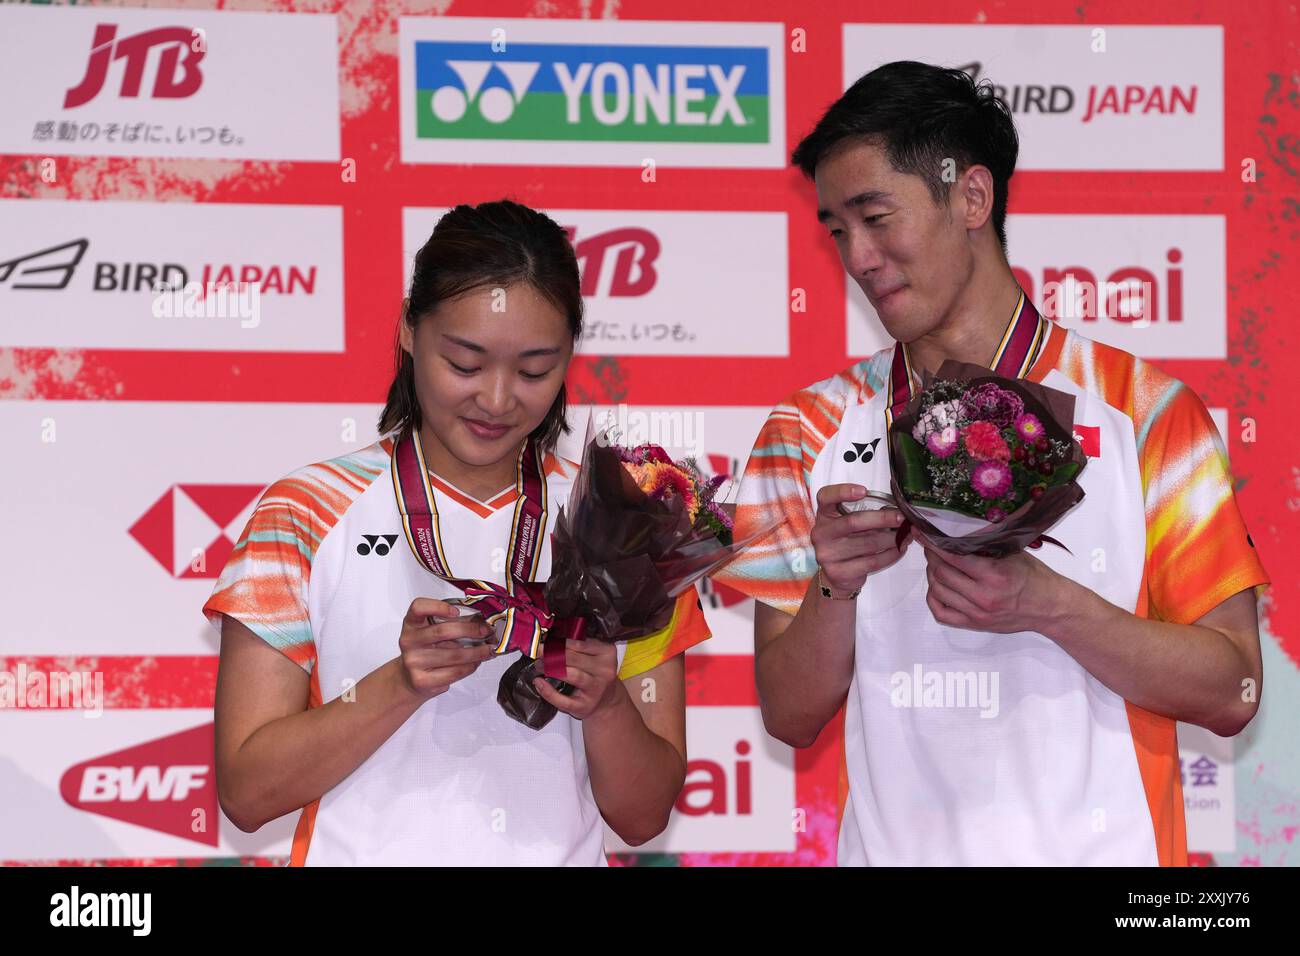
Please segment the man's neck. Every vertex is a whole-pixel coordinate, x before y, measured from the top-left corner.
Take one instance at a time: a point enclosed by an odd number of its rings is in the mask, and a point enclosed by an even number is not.
[[[484,466],[474,466],[460,460],[442,445],[426,421],[421,428],[420,437],[426,465],[431,472],[462,491],[481,501],[486,501],[515,483],[517,475],[518,448],[495,464]]]
[[[991,271],[988,280],[973,282],[967,286],[940,327],[909,344],[908,351],[913,370],[919,378],[925,370],[934,374],[947,358],[989,367],[1020,295],[1020,288],[1010,270]]]

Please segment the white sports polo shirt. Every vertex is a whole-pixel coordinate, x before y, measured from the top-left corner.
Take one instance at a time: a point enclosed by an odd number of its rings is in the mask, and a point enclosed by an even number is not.
[[[581,721],[559,713],[541,730],[530,729],[506,716],[496,699],[500,676],[519,657],[513,653],[485,661],[475,673],[426,703],[346,779],[303,809],[293,841],[291,865],[605,865],[602,822],[589,784]],[[237,619],[310,673],[310,706],[332,700],[398,654],[401,622],[414,597],[455,598],[462,593],[421,566],[405,539],[391,479],[392,435],[355,452],[308,466],[272,484],[260,501],[202,611],[219,631],[223,613]],[[451,571],[457,576],[504,582],[505,559],[517,491],[513,486],[483,503],[430,474]],[[710,636],[694,588],[680,596],[672,621],[664,632],[618,647],[621,679],[637,676]],[[577,465],[547,454],[548,520],[536,580],[546,580],[550,570],[550,536],[559,506],[566,501]]]
[[[1051,640],[1037,633],[985,633],[939,625],[928,608],[924,550],[913,543],[898,563],[869,577],[857,601],[854,672],[846,706],[839,861],[840,865],[1183,865],[1187,860],[1175,720],[1140,709],[1104,686]],[[1237,507],[1224,451],[1210,416],[1192,391],[1146,362],[1046,322],[1025,298],[1010,322],[1043,322],[1026,378],[1076,395],[1075,428],[1091,458],[1080,476],[1086,497],[1050,531],[1070,552],[1045,544],[1034,556],[1129,612],[1179,623],[1192,623],[1229,596],[1267,581]],[[819,488],[846,481],[889,492],[885,409],[893,349],[887,349],[777,405],[759,435],[742,480],[736,535],[772,517],[783,525],[716,576],[720,581],[794,615],[817,566],[809,538]]]

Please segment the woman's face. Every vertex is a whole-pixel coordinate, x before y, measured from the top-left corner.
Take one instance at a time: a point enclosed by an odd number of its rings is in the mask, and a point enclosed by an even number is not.
[[[528,283],[479,288],[440,304],[434,312],[421,318],[414,329],[403,321],[400,330],[401,347],[412,355],[416,390],[427,436],[430,432],[452,456],[469,466],[488,466],[516,456],[521,443],[543,421],[561,388],[572,352],[572,338],[566,317]]]

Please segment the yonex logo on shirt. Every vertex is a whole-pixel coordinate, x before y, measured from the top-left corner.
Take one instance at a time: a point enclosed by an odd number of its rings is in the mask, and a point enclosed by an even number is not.
[[[876,447],[882,438],[877,438],[868,443],[863,443],[851,442],[853,450],[844,452],[843,457],[844,461],[850,463],[857,461],[864,463],[869,462],[873,459]]]
[[[363,542],[357,545],[356,549],[357,553],[364,556],[373,553],[379,556],[387,555],[398,538],[398,534],[384,534],[380,535],[362,534]]]

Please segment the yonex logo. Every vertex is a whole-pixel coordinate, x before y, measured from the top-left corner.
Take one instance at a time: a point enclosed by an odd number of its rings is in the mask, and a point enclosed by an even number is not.
[[[755,47],[634,46],[629,45],[516,43],[497,53],[488,42],[418,41],[415,45],[417,135],[422,138],[506,138],[518,140],[651,140],[689,142],[768,142],[768,49]]]
[[[509,119],[526,92],[539,67],[539,63],[518,62],[494,64],[489,61],[457,61],[447,60],[446,64],[460,81],[459,85],[444,85],[434,91],[431,100],[431,108],[434,115],[443,123],[454,123],[463,118],[470,105],[474,105],[484,120],[491,123],[500,123]],[[484,82],[495,68],[499,78],[505,80],[506,86],[494,86],[484,89]]]
[[[362,534],[363,542],[357,545],[356,550],[358,554],[365,556],[373,553],[378,556],[383,556],[387,555],[398,538],[398,534],[386,534],[380,535]]]
[[[852,463],[856,461],[866,463],[872,460],[877,446],[881,439],[877,438],[868,443],[852,443],[852,450],[844,452],[843,459],[846,463]]]

